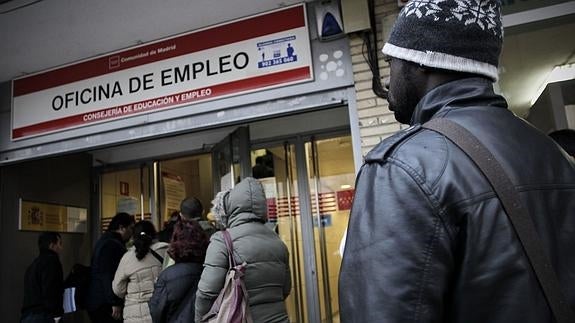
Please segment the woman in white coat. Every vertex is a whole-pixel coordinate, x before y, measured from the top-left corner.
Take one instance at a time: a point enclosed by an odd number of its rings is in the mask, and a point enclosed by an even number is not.
[[[156,239],[156,231],[152,223],[148,221],[139,221],[134,228],[134,246],[128,250],[121,260],[112,284],[114,293],[119,297],[124,299],[123,320],[128,323],[152,322],[149,309],[148,304],[153,292],[155,282],[160,273],[168,245],[166,242],[158,242]]]

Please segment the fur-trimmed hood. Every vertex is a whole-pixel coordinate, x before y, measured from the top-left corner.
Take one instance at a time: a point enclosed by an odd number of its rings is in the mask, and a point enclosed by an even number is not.
[[[263,222],[267,222],[267,205],[264,190],[260,182],[252,177],[247,177],[239,183],[231,190],[219,192],[212,202],[213,206],[211,211],[218,222],[228,228],[244,223],[256,221]]]

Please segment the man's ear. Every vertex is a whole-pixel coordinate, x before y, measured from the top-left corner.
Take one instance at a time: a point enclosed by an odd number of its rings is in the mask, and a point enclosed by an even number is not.
[[[416,95],[421,98],[432,88],[433,88],[430,84],[435,74],[435,69],[416,63],[412,63],[410,67],[409,73],[412,84],[414,85],[418,92]]]

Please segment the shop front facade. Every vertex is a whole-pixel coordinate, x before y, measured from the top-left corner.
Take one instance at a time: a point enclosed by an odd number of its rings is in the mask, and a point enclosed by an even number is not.
[[[116,212],[128,212],[140,220],[151,220],[159,231],[186,196],[198,197],[208,212],[215,193],[232,187],[247,176],[257,177],[265,188],[268,205],[268,226],[278,234],[289,248],[293,287],[287,303],[291,322],[337,321],[338,305],[339,244],[349,217],[356,169],[361,162],[359,131],[349,40],[345,37],[319,42],[313,5],[296,4],[132,47],[16,79],[2,88],[3,104],[1,159],[2,258],[11,260],[1,265],[3,310],[12,322],[18,320],[22,294],[23,272],[36,253],[36,238],[39,230],[61,231],[65,248],[61,261],[67,274],[74,263],[89,264],[92,246]],[[80,314],[75,314],[74,320],[86,319]]]
[[[121,211],[132,213],[139,220],[150,220],[160,230],[185,196],[196,196],[208,212],[212,198],[220,190],[228,189],[247,176],[257,177],[265,188],[268,205],[268,226],[277,233],[289,248],[293,287],[287,302],[291,322],[338,322],[339,245],[347,224],[353,196],[355,176],[366,153],[386,137],[408,126],[397,123],[384,98],[374,95],[373,78],[377,73],[381,82],[390,72],[379,51],[403,2],[376,0],[353,3],[362,9],[354,22],[368,18],[368,23],[328,38],[319,27],[324,8],[314,1],[262,12],[253,7],[252,15],[176,35],[82,60],[0,84],[0,229],[2,240],[0,249],[1,311],[7,322],[17,321],[22,298],[23,272],[35,256],[38,230],[62,231],[65,250],[61,260],[66,274],[74,263],[90,264],[91,248],[114,214]],[[508,71],[529,69],[513,67],[519,54],[525,52],[522,39],[533,33],[543,33],[543,38],[573,30],[573,22],[567,18],[545,18],[540,9],[528,7],[544,17],[536,24],[515,11],[509,13],[508,40],[518,51],[502,52],[503,79],[495,87],[522,105],[516,112],[527,118],[530,113],[514,86],[526,77]],[[568,63],[574,58],[560,53],[575,46],[559,42],[562,46],[551,50]],[[343,20],[349,22],[348,1],[340,1]],[[73,315],[75,322],[86,320],[81,313]],[[556,1],[561,11],[566,12],[564,1]],[[573,103],[566,102],[560,108],[568,109]]]

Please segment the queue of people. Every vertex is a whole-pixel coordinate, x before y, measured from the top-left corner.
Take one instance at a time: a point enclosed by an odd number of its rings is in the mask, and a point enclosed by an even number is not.
[[[493,89],[499,75],[504,26],[501,16],[502,0],[415,1],[405,1],[382,49],[391,74],[382,92],[397,121],[409,126],[383,141],[367,154],[357,179],[339,278],[339,306],[341,322],[492,322],[575,322],[575,255],[571,249],[575,244],[575,167],[572,131],[551,134],[554,141],[508,110],[507,100]],[[126,213],[117,214],[94,248],[91,264],[91,277],[87,309],[92,322],[204,322],[225,287],[232,260],[240,265],[251,319],[255,322],[289,322],[285,301],[292,288],[287,248],[275,233],[266,227],[266,204],[263,186],[254,178],[246,178],[231,190],[216,194],[211,211],[224,231],[217,231],[201,218],[204,209],[197,198],[184,199],[168,243],[158,242],[154,226],[145,220],[137,223]],[[57,322],[62,315],[62,267],[58,256],[63,247],[58,233],[42,233],[38,241],[40,254],[26,271],[22,322]],[[269,176],[271,169],[260,156],[253,171],[255,177]],[[134,246],[127,250],[125,244],[134,233]]]
[[[95,244],[90,266],[90,281],[86,301],[86,310],[93,323],[124,322],[202,322],[204,316],[212,307],[222,288],[229,268],[227,252],[224,246],[222,232],[217,232],[211,223],[202,219],[203,206],[197,198],[189,197],[182,201],[178,218],[167,228],[170,232],[169,242],[159,241],[155,226],[149,221],[143,220],[136,223],[133,216],[126,213],[118,213],[113,217],[106,230]],[[255,179],[247,178],[231,190],[217,194],[212,210],[220,226],[229,232],[234,244],[232,257],[239,263],[246,264],[244,282],[248,293],[249,311],[255,322],[288,322],[285,300],[291,289],[291,280],[287,248],[278,236],[264,225],[267,220],[266,201],[262,185]],[[21,322],[31,323],[59,321],[63,314],[63,272],[58,255],[62,249],[62,242],[59,233],[48,232],[40,235],[38,243],[41,254],[29,268],[25,276],[26,290]],[[133,245],[128,250],[125,245],[130,239]]]

